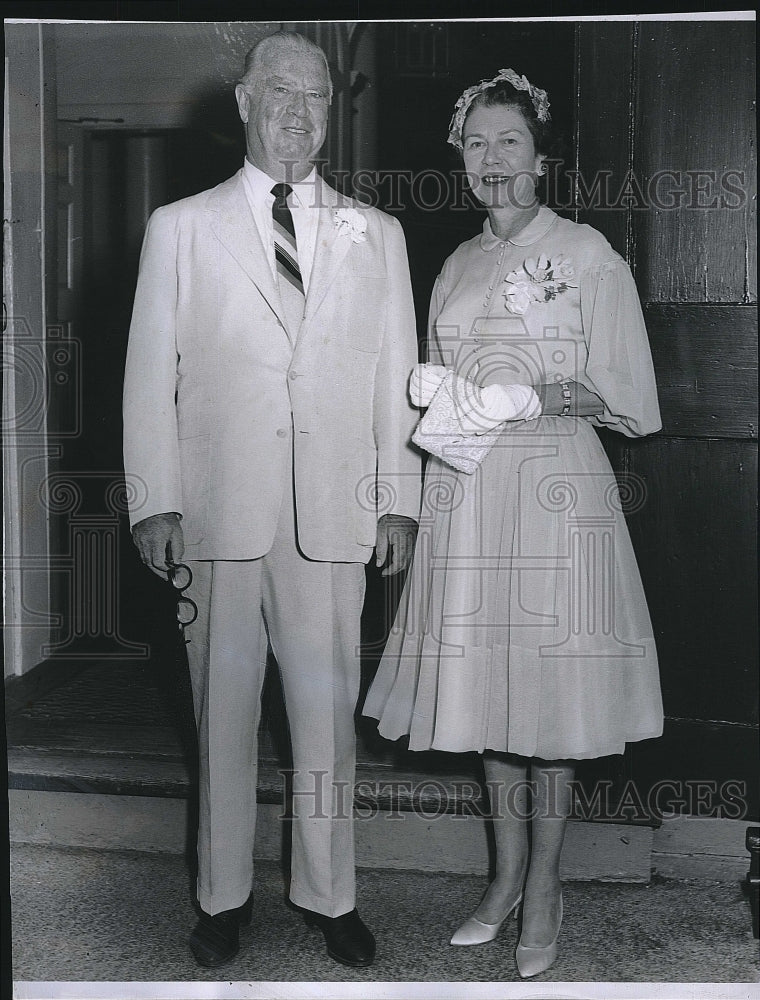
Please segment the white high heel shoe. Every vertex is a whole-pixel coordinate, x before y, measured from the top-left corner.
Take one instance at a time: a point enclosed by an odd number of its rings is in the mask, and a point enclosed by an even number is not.
[[[549,945],[541,947],[529,947],[518,943],[516,950],[516,964],[519,975],[524,979],[536,976],[545,971],[555,962],[558,952],[557,942],[561,928],[563,916],[563,904],[562,897],[560,893],[559,922],[554,939]]]
[[[488,923],[480,920],[474,916],[467,919],[458,929],[451,938],[450,944],[457,946],[470,946],[489,942],[495,939],[503,923],[512,913],[517,919],[519,907],[524,895],[521,891],[517,898],[509,908],[503,917],[497,923]]]

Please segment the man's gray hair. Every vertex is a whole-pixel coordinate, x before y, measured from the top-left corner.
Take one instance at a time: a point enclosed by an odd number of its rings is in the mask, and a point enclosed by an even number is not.
[[[270,51],[277,48],[311,52],[320,56],[324,61],[328,82],[329,91],[328,95],[331,102],[333,93],[333,86],[326,55],[322,48],[305,36],[295,32],[285,31],[277,31],[265,37],[255,44],[246,54],[243,73],[238,82],[248,89],[251,85],[260,71],[262,62]]]

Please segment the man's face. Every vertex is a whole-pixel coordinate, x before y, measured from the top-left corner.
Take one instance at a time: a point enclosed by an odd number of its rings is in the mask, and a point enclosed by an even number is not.
[[[235,91],[241,119],[245,124],[248,159],[276,181],[301,181],[311,170],[311,162],[323,144],[326,133],[329,104],[329,82],[324,61],[316,52],[278,46],[265,55],[254,78],[247,87],[239,83]]]

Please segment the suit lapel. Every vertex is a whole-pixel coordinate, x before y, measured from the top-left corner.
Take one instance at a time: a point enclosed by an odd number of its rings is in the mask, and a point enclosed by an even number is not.
[[[262,242],[243,188],[242,180],[239,173],[214,191],[209,201],[208,210],[211,221],[211,227],[218,239],[254,283],[287,332],[287,323],[278,288],[272,272],[268,253]]]
[[[320,306],[333,282],[343,267],[347,253],[352,244],[350,237],[345,235],[339,235],[335,222],[335,208],[347,202],[343,197],[317,176],[317,182],[321,189],[321,204],[325,206],[319,212],[314,259],[306,298],[304,322],[308,322]]]

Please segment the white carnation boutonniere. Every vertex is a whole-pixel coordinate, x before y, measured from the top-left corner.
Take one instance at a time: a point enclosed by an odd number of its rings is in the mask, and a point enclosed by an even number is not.
[[[549,302],[570,288],[578,287],[575,277],[575,268],[570,258],[561,254],[553,259],[541,254],[538,258],[527,257],[521,267],[510,272],[504,279],[505,285],[504,293],[506,309],[516,315],[525,315],[532,302],[541,303]]]
[[[340,208],[335,210],[334,215],[334,224],[338,230],[338,234],[342,236],[349,235],[353,243],[362,243],[366,241],[366,237],[367,221],[365,216],[357,210],[352,208]]]

